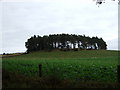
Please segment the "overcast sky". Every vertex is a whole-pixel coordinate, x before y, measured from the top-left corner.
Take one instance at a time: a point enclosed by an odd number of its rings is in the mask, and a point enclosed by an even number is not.
[[[0,28],[2,32],[0,35],[2,35],[2,42],[0,42],[2,46],[2,50],[0,50],[0,53],[4,53],[3,52],[7,53],[18,52],[22,52],[26,51],[25,44],[28,38],[29,38],[34,35],[40,35],[40,36],[52,34],[59,34],[64,33],[82,35],[84,34],[91,37],[94,36],[102,37],[104,41],[106,41],[108,46],[108,50],[118,50],[118,7],[117,2],[113,2],[108,0],[105,1],[107,2],[103,4],[99,7],[95,5],[97,4],[91,0],[39,0],[39,2],[34,0],[30,2],[30,0],[28,1],[25,0],[20,2],[14,2],[16,1],[9,2],[4,0],[0,2],[0,18],[1,16]]]

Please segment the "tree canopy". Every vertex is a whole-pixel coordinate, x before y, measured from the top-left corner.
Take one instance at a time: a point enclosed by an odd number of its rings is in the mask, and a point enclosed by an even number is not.
[[[49,35],[45,35],[42,37],[38,35],[37,36],[35,35],[28,39],[26,43],[25,41],[25,45],[27,49],[27,52],[37,51],[46,50],[52,50],[56,49],[63,50],[94,50],[103,49],[107,49],[107,45],[105,41],[101,38],[96,37],[98,36],[90,38],[91,37],[83,35],[67,34],[51,34]]]
[[[96,5],[98,5],[98,6],[106,2],[104,1],[106,0],[94,0],[92,1],[96,1]],[[113,1],[118,1],[119,6],[120,4],[120,0],[110,0]]]

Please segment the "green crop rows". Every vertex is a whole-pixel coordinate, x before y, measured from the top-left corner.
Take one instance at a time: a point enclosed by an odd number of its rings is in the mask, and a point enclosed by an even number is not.
[[[29,76],[35,77],[38,76],[38,65],[41,64],[42,64],[42,77],[53,75],[62,79],[71,79],[85,81],[90,81],[109,82],[116,82],[117,80],[117,69],[118,59],[117,52],[113,51],[89,51],[73,52],[75,51],[67,52],[58,51],[54,51],[52,52],[37,52],[25,55],[15,57],[5,58],[2,61],[3,69],[7,69],[7,70],[19,73],[24,75]]]

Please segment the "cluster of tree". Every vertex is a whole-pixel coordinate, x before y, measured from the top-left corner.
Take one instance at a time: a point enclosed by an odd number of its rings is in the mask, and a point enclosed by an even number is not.
[[[50,36],[45,35],[42,37],[38,35],[38,36],[35,35],[28,39],[26,43],[25,41],[25,45],[27,49],[27,52],[37,51],[44,50],[51,50],[56,49],[65,50],[69,50],[73,49],[74,51],[75,49],[79,50],[77,49],[82,50],[90,50],[103,49],[107,49],[107,47],[106,42],[101,38],[96,37],[98,36],[90,38],[89,36],[81,35],[69,34],[71,35],[67,34],[54,34],[52,35],[48,35]]]

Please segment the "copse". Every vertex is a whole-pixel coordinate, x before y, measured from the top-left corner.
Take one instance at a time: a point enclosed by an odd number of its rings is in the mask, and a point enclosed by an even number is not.
[[[94,50],[103,49],[107,49],[107,45],[105,41],[101,38],[96,37],[98,36],[90,38],[91,37],[83,35],[67,34],[51,34],[49,35],[45,35],[42,37],[38,35],[38,36],[35,35],[28,39],[26,43],[25,41],[25,45],[27,49],[27,51],[28,53],[34,51],[48,50],[52,50],[56,49],[61,50],[77,50],[75,49],[80,50]]]

